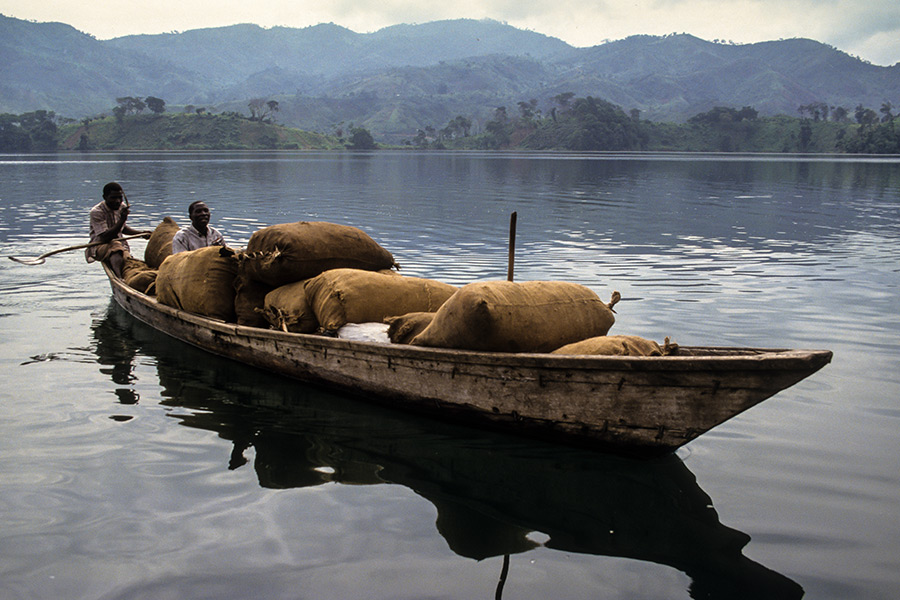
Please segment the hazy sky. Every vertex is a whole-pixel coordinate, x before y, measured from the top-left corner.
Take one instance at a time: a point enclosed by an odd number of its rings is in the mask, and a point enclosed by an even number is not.
[[[900,62],[900,0],[457,0],[442,2],[421,0],[157,0],[77,2],[73,0],[0,0],[0,13],[21,19],[62,22],[102,39],[137,33],[156,33],[248,23],[264,26],[304,27],[329,21],[363,34],[397,23],[417,23],[456,18],[491,18],[561,39],[575,46],[590,46],[636,34],[689,33],[708,40],[718,39],[744,43],[802,36],[820,41],[883,66]]]

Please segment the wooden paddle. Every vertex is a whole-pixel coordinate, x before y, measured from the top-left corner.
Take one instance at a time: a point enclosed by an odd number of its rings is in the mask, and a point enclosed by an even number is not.
[[[67,247],[51,251],[43,254],[35,258],[21,258],[9,256],[9,259],[22,264],[31,265],[39,265],[44,263],[46,258],[53,255],[73,250],[82,249],[101,245],[108,242],[95,241],[91,243]],[[126,240],[141,238],[146,238],[147,233],[142,233],[134,235],[121,237],[115,239]]]

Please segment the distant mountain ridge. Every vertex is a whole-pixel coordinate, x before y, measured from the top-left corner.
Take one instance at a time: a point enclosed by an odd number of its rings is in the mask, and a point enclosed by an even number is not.
[[[53,110],[63,115],[82,116],[110,109],[114,103],[114,94],[125,89],[158,89],[158,96],[177,89],[184,94],[199,93],[201,88],[195,85],[189,73],[182,73],[159,60],[132,51],[112,52],[103,44],[65,24],[57,23],[36,24],[0,16],[0,111],[15,113],[40,109]]]
[[[874,66],[821,43],[806,39],[793,39],[742,45],[717,44],[684,34],[661,37],[637,36],[580,51],[562,79],[578,94],[592,87],[606,89],[604,98],[627,108],[632,106],[642,109],[647,117],[663,120],[681,120],[715,106],[752,106],[765,115],[784,114],[797,115],[798,106],[818,101],[851,109],[859,104],[876,108],[886,101],[900,102],[900,63],[891,67]]]
[[[559,40],[491,21],[460,20],[436,22],[419,25],[397,25],[369,34],[358,34],[334,24],[322,24],[300,29],[277,27],[268,29],[246,24],[172,34],[128,36],[103,42],[114,48],[138,52],[163,59],[182,69],[212,76],[217,83],[234,85],[245,79],[272,68],[279,68],[294,74],[315,78],[358,76],[395,67],[436,65],[442,61],[495,54],[515,56],[524,55],[546,58],[573,50],[570,46]]]
[[[263,97],[279,101],[278,122],[321,132],[345,120],[368,127],[377,135],[400,138],[427,126],[440,127],[460,113],[483,123],[499,105],[514,111],[518,101],[537,100],[540,108],[548,110],[554,96],[567,92],[606,99],[628,110],[640,109],[642,118],[663,121],[680,121],[716,106],[752,106],[763,115],[796,114],[798,106],[818,101],[851,110],[859,104],[877,109],[884,101],[900,105],[900,63],[891,67],[874,66],[814,40],[794,39],[737,45],[708,42],[690,35],[649,36],[639,35],[589,48],[575,48],[558,39],[491,20],[456,20],[390,27],[363,35],[331,23],[302,28],[264,27],[247,24],[166,34],[129,36],[101,41],[61,23],[34,23],[0,15],[0,112],[20,113],[44,108],[69,117],[86,117],[110,111],[118,96],[155,96],[165,99],[169,106],[195,105],[246,113],[249,99]]]

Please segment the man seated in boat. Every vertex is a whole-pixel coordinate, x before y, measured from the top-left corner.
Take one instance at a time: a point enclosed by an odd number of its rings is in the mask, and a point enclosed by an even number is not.
[[[94,206],[90,212],[90,242],[103,242],[99,245],[88,247],[86,251],[86,258],[88,262],[101,261],[106,263],[118,277],[122,278],[122,272],[126,256],[130,256],[130,250],[127,240],[121,239],[123,235],[142,235],[146,238],[150,237],[153,232],[136,230],[126,224],[130,209],[128,205],[122,206],[125,196],[122,186],[114,181],[105,185],[102,192],[103,201]]]
[[[189,205],[189,216],[192,224],[181,228],[174,236],[172,242],[172,253],[176,254],[180,252],[188,251],[215,245],[220,246],[225,246],[223,235],[209,224],[211,211],[203,201],[195,201]]]

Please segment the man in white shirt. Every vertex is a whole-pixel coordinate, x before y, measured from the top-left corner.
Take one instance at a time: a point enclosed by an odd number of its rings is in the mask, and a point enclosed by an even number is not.
[[[174,235],[172,242],[172,253],[175,254],[214,245],[225,246],[224,239],[221,233],[209,225],[211,211],[203,201],[194,201],[189,207],[190,226],[185,226]]]

